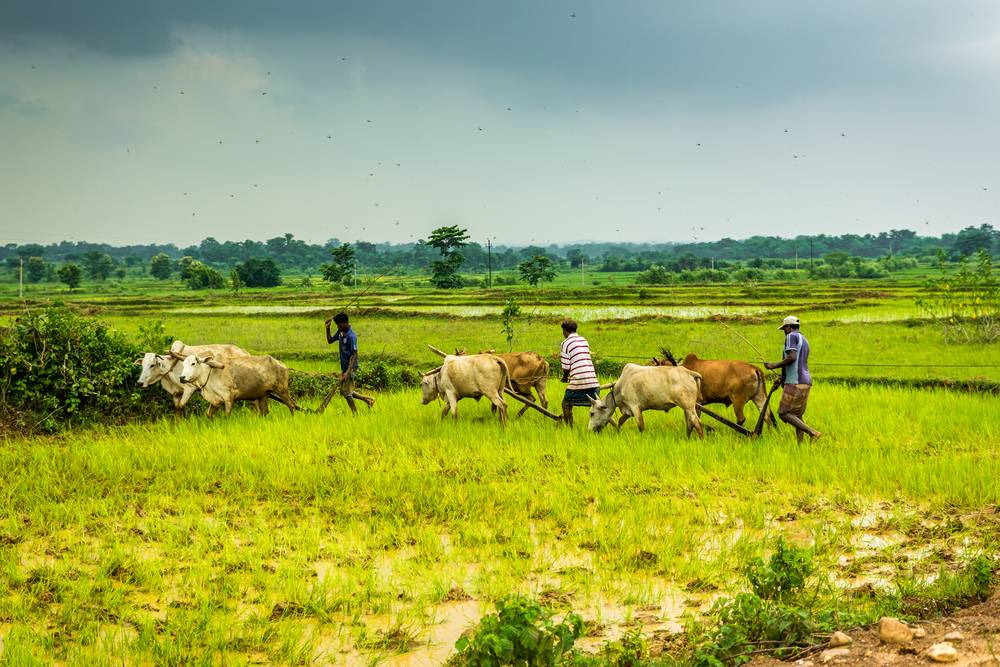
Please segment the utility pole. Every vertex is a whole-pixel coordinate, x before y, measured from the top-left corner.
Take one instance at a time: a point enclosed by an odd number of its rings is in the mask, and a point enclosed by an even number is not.
[[[492,289],[492,246],[491,239],[487,238],[488,260],[488,288]]]
[[[795,251],[795,268],[796,270],[799,268],[798,263],[798,251],[796,246]]]
[[[585,287],[585,257],[581,257],[581,287]]]
[[[715,257],[712,257],[711,260],[711,268],[714,272],[715,268]]]
[[[354,269],[354,287],[356,291],[357,289],[357,262],[355,262],[353,267]]]
[[[812,271],[814,267],[813,266],[813,240],[814,239],[810,238],[810,271]]]
[[[19,299],[23,299],[23,282],[24,264],[24,260],[23,256],[20,257],[19,274]]]

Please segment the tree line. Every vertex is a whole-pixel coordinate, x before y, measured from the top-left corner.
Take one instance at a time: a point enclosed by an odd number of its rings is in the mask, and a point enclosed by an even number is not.
[[[333,238],[322,244],[309,244],[289,233],[264,241],[221,242],[210,236],[197,245],[180,248],[173,244],[156,244],[119,246],[65,241],[44,246],[39,244],[6,244],[0,248],[0,261],[15,272],[23,269],[26,282],[59,281],[76,288],[84,277],[97,281],[146,273],[158,279],[180,278],[193,289],[231,287],[265,287],[280,284],[282,274],[308,274],[318,272],[331,283],[349,283],[357,271],[388,274],[431,273],[431,283],[444,289],[461,285],[461,274],[516,271],[524,281],[534,284],[552,279],[559,268],[608,272],[644,272],[646,283],[662,283],[664,274],[686,274],[741,270],[757,275],[768,269],[808,268],[822,277],[876,277],[878,272],[898,269],[912,259],[956,260],[980,251],[1000,253],[1000,232],[987,223],[938,237],[920,236],[911,230],[893,230],[877,234],[800,236],[790,239],[760,236],[695,243],[641,244],[606,242],[522,247],[500,246],[487,247],[472,240],[467,231],[457,226],[440,227],[418,242],[397,244],[362,241],[351,244]],[[497,285],[511,279],[509,275],[497,275]]]

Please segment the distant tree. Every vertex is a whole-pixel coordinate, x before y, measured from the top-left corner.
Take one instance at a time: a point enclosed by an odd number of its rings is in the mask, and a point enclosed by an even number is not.
[[[335,284],[340,284],[345,282],[353,274],[355,263],[355,250],[347,242],[337,247],[330,250],[330,255],[334,258],[332,262],[321,265],[320,270],[325,280]]]
[[[966,256],[974,254],[979,251],[991,252],[994,245],[1000,237],[1000,233],[989,224],[982,224],[978,228],[970,226],[960,231],[957,235],[953,244],[953,249],[961,256]]]
[[[48,269],[48,265],[41,257],[34,256],[29,257],[25,265],[25,271],[28,282],[35,283],[39,282],[45,278]]]
[[[824,255],[825,260],[831,267],[838,268],[846,264],[850,257],[846,252],[831,252]]]
[[[142,258],[136,255],[126,255],[123,260],[127,268],[133,268],[141,266],[143,262]]]
[[[17,247],[17,255],[22,258],[27,262],[28,258],[33,257],[42,257],[45,252],[45,248],[38,244],[26,244]]]
[[[80,284],[82,276],[82,270],[77,264],[69,263],[62,266],[58,271],[58,276],[61,282],[66,283],[71,290],[77,288]]]
[[[428,238],[425,244],[437,249],[441,258],[432,262],[432,273],[431,282],[435,287],[448,289],[462,287],[462,280],[458,273],[465,259],[461,251],[470,238],[466,230],[454,225],[435,229]]]
[[[165,280],[169,279],[174,269],[174,265],[172,261],[165,253],[159,253],[150,259],[150,274],[156,278],[161,280]]]
[[[185,255],[176,261],[176,268],[182,280],[187,280],[189,276],[189,269],[195,261],[191,255]]]
[[[83,257],[84,269],[89,277],[95,280],[104,281],[110,276],[115,267],[114,261],[111,256],[99,251],[92,251],[87,253]]]
[[[197,260],[193,260],[187,267],[185,272],[186,276],[185,280],[189,288],[193,290],[204,289],[218,289],[224,286],[224,279],[221,273]]]
[[[534,287],[540,282],[550,282],[555,279],[556,272],[552,265],[552,261],[549,257],[542,255],[535,255],[535,256],[522,262],[517,266],[522,279]]]
[[[127,275],[127,269],[121,265],[120,267],[116,268],[114,272],[115,276],[120,280],[124,280]]]
[[[571,267],[575,269],[581,267],[585,260],[585,256],[581,250],[575,248],[570,250],[566,253],[566,257]]]
[[[272,258],[251,258],[235,267],[243,283],[248,287],[273,287],[281,284],[281,278],[280,271]]]
[[[234,296],[238,296],[245,285],[241,277],[239,272],[235,267],[230,270],[230,287]]]

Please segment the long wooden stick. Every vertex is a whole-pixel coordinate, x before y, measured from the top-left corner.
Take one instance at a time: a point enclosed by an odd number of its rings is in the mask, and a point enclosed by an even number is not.
[[[561,415],[556,414],[544,408],[537,404],[514,392],[508,388],[504,388],[504,393],[532,408],[540,412],[544,415],[554,420],[560,421],[563,419]]]
[[[761,410],[756,424],[754,430],[754,435],[759,436],[762,434],[766,416],[770,413],[770,401],[772,396],[777,389],[777,385],[772,385],[772,387],[766,396],[765,404]],[[774,418],[773,412],[771,413],[771,417],[773,425],[777,425],[777,422]]]
[[[696,404],[696,408],[698,412],[706,414],[712,417],[722,423],[732,428],[743,435],[752,436],[753,432],[740,425],[725,418],[700,404]]]

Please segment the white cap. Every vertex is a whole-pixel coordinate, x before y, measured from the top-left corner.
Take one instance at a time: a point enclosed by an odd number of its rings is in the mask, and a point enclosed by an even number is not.
[[[800,321],[798,317],[794,316],[788,316],[784,318],[781,326],[778,327],[779,330],[783,329],[785,326],[792,325],[796,325],[796,326],[800,325]]]

